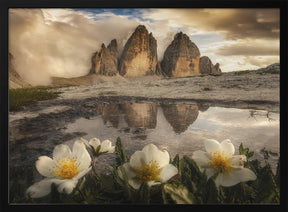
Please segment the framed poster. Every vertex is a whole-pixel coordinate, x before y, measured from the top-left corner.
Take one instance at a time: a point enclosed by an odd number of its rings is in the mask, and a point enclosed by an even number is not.
[[[3,66],[7,73],[2,73],[7,93],[3,92],[3,98],[9,99],[8,112],[6,117],[7,143],[3,142],[3,160],[7,168],[7,178],[3,185],[7,187],[8,208],[20,206],[69,205],[137,207],[142,206],[163,208],[167,205],[186,209],[207,207],[235,208],[240,205],[248,209],[271,207],[276,210],[287,209],[282,187],[288,186],[283,177],[283,163],[286,167],[286,143],[281,141],[285,135],[284,123],[286,116],[282,119],[285,109],[280,111],[281,105],[286,104],[285,97],[280,106],[280,83],[280,70],[287,68],[286,59],[279,61],[287,52],[287,42],[279,39],[288,35],[282,30],[287,21],[287,1],[263,1],[261,6],[258,1],[242,1],[213,3],[201,1],[191,2],[123,2],[96,1],[46,3],[30,1],[26,4],[11,1],[2,7],[4,28],[3,42],[7,48],[3,61]]]

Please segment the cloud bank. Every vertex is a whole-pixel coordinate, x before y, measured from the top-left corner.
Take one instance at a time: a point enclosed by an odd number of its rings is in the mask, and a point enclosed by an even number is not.
[[[121,41],[126,40],[137,24],[135,21],[131,21],[112,16],[104,21],[95,21],[84,16],[72,10],[54,10],[54,11],[35,9],[9,9],[9,50],[15,58],[15,68],[23,78],[33,85],[49,85],[51,76],[64,77],[75,77],[82,76],[88,73],[91,66],[91,57],[93,53],[99,49],[102,43],[108,44],[112,39],[117,38],[121,45]]]
[[[157,40],[158,58],[161,62],[165,50],[177,32],[182,31],[187,34],[200,50],[201,56],[207,55],[214,63],[219,62],[223,72],[253,68],[260,68],[275,62],[279,62],[279,29],[280,17],[278,9],[141,9],[129,10],[111,9],[91,10],[80,9],[76,10],[68,9],[9,9],[9,50],[15,58],[15,68],[24,79],[33,85],[49,85],[51,77],[75,77],[82,76],[88,73],[91,66],[91,57],[95,51],[98,51],[103,43],[107,46],[113,38],[117,40],[120,53],[130,35],[139,24],[144,24]]]

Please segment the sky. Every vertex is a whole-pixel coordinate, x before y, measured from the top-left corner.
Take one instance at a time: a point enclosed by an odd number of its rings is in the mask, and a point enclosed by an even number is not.
[[[160,9],[91,9],[62,9],[52,8],[54,9],[9,9],[9,52],[15,57],[15,68],[23,78],[33,85],[48,85],[51,81],[51,77],[76,77],[86,75],[91,67],[91,57],[93,53],[100,50],[102,42],[107,46],[112,39],[117,39],[119,52],[121,53],[126,42],[138,25],[143,24],[153,35],[157,41],[158,60],[162,60],[164,52],[173,39],[175,34],[181,31],[189,36],[191,41],[197,45],[201,56],[208,56],[214,64],[219,63],[222,72],[262,68],[273,63],[279,62],[280,52],[280,13],[279,9],[200,9]]]

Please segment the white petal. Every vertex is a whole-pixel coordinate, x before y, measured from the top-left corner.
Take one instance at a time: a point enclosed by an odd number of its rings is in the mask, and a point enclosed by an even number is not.
[[[68,194],[70,194],[72,192],[76,185],[78,181],[76,180],[66,180],[58,186],[58,191],[60,192],[64,192]]]
[[[147,183],[149,187],[156,185],[162,184],[160,182],[152,181],[148,181]]]
[[[93,167],[89,167],[89,168],[83,170],[78,173],[77,176],[74,177],[74,179],[78,180],[88,173],[91,169]]]
[[[135,169],[136,169],[142,166],[142,165],[147,163],[146,154],[142,151],[136,151],[132,156],[131,154],[130,161],[130,166]]]
[[[109,151],[111,148],[112,144],[110,140],[105,140],[101,143],[101,147],[100,151],[103,152]]]
[[[254,180],[256,179],[256,175],[249,169],[245,168],[232,168],[231,172],[227,174],[220,173],[216,179],[216,181],[215,182],[217,186],[221,185],[226,187],[233,186],[241,182],[245,182],[250,180]]]
[[[87,146],[89,147],[89,143],[86,139],[82,138],[81,138],[76,141],[81,141],[82,142]]]
[[[100,140],[97,138],[92,138],[94,139],[90,139],[89,144],[89,145],[93,146],[94,150],[95,149],[100,145]]]
[[[170,157],[168,152],[164,150],[164,151],[159,150],[158,147],[153,144],[149,144],[145,146],[142,151],[145,153],[146,163],[149,163],[151,161],[156,161],[158,163],[159,167],[159,168],[163,168],[165,165],[169,164]]]
[[[238,176],[238,178],[240,182],[244,182],[253,180],[257,180],[255,179],[257,178],[254,172],[247,168],[241,168],[239,169],[234,169],[233,174],[234,172],[234,175]]]
[[[53,151],[53,160],[58,161],[56,160],[61,160],[66,157],[71,157],[71,151],[68,145],[62,144],[55,146],[55,147]]]
[[[142,184],[138,183],[138,181],[133,179],[129,179],[131,180],[128,180],[129,185],[133,187],[135,189],[139,189],[141,185]]]
[[[230,156],[234,155],[235,151],[234,145],[233,145],[229,139],[225,139],[227,140],[222,141],[220,145],[222,150],[223,152],[224,150],[225,155]]]
[[[139,189],[139,188],[141,184],[139,184],[137,180],[135,180],[136,173],[135,172],[131,167],[128,162],[122,165],[123,166],[118,167],[117,171],[118,175],[121,179],[124,179],[122,172],[122,168],[123,170],[127,176],[129,185],[130,185],[135,189]]]
[[[133,170],[129,164],[130,163],[126,163],[124,164],[117,169],[117,172],[120,178],[123,179],[124,179],[122,173],[121,168],[123,168],[123,171],[126,173],[128,180],[131,179],[133,179],[136,175],[135,171]]]
[[[163,183],[167,181],[178,173],[178,169],[174,166],[171,164],[167,164],[169,165],[164,166],[160,172],[160,181]]]
[[[91,164],[91,158],[84,144],[78,141],[75,141],[73,145],[73,156],[77,158],[77,161],[79,165],[79,170],[81,171],[88,168]]]
[[[114,153],[115,151],[115,146],[112,146],[108,151],[108,153]]]
[[[215,169],[211,168],[206,168],[205,171],[206,171],[207,179],[208,179],[213,176],[216,172]]]
[[[209,167],[210,158],[210,154],[206,152],[200,150],[196,150],[198,151],[193,152],[192,158],[196,163],[199,167]]]
[[[35,198],[39,198],[48,195],[51,191],[51,184],[54,182],[50,179],[47,178],[34,184],[28,188],[26,192],[30,197]]]
[[[244,164],[247,160],[246,156],[244,155],[236,155],[232,156],[232,166],[236,167],[239,166],[243,166]]]
[[[204,141],[205,148],[208,153],[211,154],[209,153],[219,152],[221,151],[221,147],[219,142],[213,139],[208,139]]]
[[[40,174],[46,177],[51,177],[53,172],[56,165],[56,162],[49,157],[45,156],[40,156],[36,162],[36,168]]]

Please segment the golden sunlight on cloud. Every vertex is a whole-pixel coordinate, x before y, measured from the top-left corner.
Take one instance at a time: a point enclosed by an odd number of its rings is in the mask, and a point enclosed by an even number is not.
[[[247,69],[252,68],[256,69],[279,61],[279,29],[280,17],[278,9],[138,9],[131,15],[119,12],[105,10],[99,13],[95,13],[84,10],[62,9],[9,9],[9,52],[15,57],[15,68],[23,78],[33,85],[46,85],[50,83],[50,77],[75,77],[82,76],[88,73],[91,66],[91,57],[94,52],[99,50],[103,42],[107,46],[112,39],[117,39],[120,54],[126,42],[138,24],[144,24],[157,40],[158,58],[161,62],[165,50],[172,40],[175,34],[180,31],[187,34],[198,47],[202,56],[208,56],[214,64],[218,62],[223,72]]]
[[[211,31],[215,30],[223,33],[230,39],[256,38],[267,39],[279,39],[280,17],[280,9],[166,9],[154,9],[156,10],[147,11],[144,17],[156,20],[167,20],[172,19],[168,22],[171,24],[176,23],[181,26],[192,29],[202,29],[207,31]]]
[[[66,77],[75,77],[82,76],[88,73],[91,66],[91,57],[93,53],[99,49],[102,43],[108,44],[112,39],[117,38],[121,41],[127,38],[137,24],[137,23],[126,19],[120,21],[119,18],[112,17],[102,22],[97,22],[71,10],[56,9],[49,11],[49,9],[45,10],[37,9],[9,9],[9,52],[15,57],[15,68],[21,76],[33,85],[49,85],[51,76]]]

